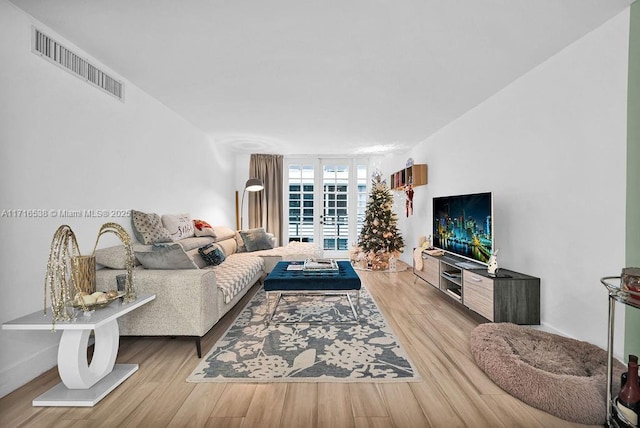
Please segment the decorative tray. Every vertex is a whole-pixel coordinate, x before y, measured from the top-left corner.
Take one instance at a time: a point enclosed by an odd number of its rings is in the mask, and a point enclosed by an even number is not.
[[[98,302],[94,303],[88,303],[83,305],[77,301],[77,299],[72,300],[71,305],[74,308],[79,309],[83,309],[86,307],[87,310],[93,310],[103,308],[107,306],[116,300],[124,295],[124,292],[119,292],[116,296],[109,298],[105,301]]]
[[[311,258],[305,260],[303,269],[305,273],[330,273],[337,272],[339,269],[337,262],[333,259],[319,259]]]

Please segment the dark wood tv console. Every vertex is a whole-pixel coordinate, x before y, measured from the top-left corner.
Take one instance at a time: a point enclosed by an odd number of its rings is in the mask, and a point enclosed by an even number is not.
[[[415,262],[413,268],[414,274],[458,302],[490,321],[495,322],[509,322],[517,324],[532,325],[540,325],[540,279],[528,275],[505,269],[499,269],[497,276],[490,276],[484,267],[465,267],[466,260],[447,254],[440,256],[432,256],[426,253],[422,253],[423,266],[421,270],[416,269]]]

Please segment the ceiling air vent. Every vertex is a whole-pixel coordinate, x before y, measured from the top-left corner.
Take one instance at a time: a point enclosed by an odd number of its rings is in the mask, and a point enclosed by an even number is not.
[[[76,76],[122,101],[124,98],[124,83],[115,79],[95,66],[85,59],[65,47],[36,28],[33,28],[32,35],[32,52],[42,57],[64,69]]]

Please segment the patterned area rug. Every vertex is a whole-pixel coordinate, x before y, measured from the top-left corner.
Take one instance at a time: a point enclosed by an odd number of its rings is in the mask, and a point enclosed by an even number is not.
[[[346,296],[284,296],[270,325],[265,325],[266,305],[264,289],[259,290],[226,333],[205,356],[187,380],[191,382],[379,382],[399,381],[406,382],[421,380],[419,376],[396,339],[367,290],[363,286],[360,299],[361,306],[360,323],[356,323]]]

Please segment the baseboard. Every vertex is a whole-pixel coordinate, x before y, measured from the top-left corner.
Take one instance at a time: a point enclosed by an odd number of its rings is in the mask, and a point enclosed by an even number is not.
[[[530,327],[537,330],[543,331],[561,336],[574,338],[563,332],[558,330],[546,323],[543,322],[539,325],[531,325]]]
[[[57,365],[57,358],[58,344],[54,344],[45,348],[24,360],[0,372],[0,398],[4,397]]]
[[[562,336],[567,337],[578,340],[584,340],[572,336],[564,332],[558,330],[545,323],[541,323],[541,325],[533,326],[529,326],[535,329]],[[618,352],[615,352],[618,350],[614,348],[613,357],[624,363],[625,359],[625,355]],[[596,345],[606,350],[606,343],[603,348],[601,345]]]

